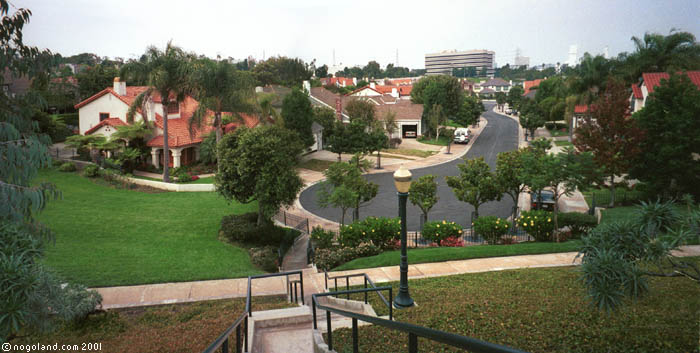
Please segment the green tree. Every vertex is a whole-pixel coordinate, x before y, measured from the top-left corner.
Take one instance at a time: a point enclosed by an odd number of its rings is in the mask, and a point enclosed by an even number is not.
[[[611,73],[612,66],[610,61],[600,55],[592,56],[588,53],[585,53],[581,63],[576,67],[577,75],[572,87],[575,92],[585,95],[587,104],[591,102],[598,96],[598,92],[605,86],[608,78]]]
[[[425,224],[428,220],[428,213],[433,206],[438,202],[439,198],[437,194],[437,182],[435,181],[436,175],[424,175],[411,184],[409,192],[409,199],[411,203],[420,208],[423,213],[422,218],[422,223]]]
[[[620,176],[628,172],[634,160],[641,151],[640,146],[643,136],[642,130],[637,126],[637,122],[630,118],[628,111],[629,107],[628,101],[629,95],[621,83],[610,81],[604,93],[591,108],[591,115],[584,118],[584,122],[576,129],[573,142],[577,149],[581,151],[589,151],[593,153],[596,164],[604,169],[606,175],[610,177],[610,189],[611,199],[608,207],[615,207],[615,175]]]
[[[377,160],[376,169],[381,169],[381,150],[389,147],[389,140],[386,134],[381,122],[377,121],[372,126],[369,132],[366,133],[366,143],[367,147],[366,148],[367,152],[371,154],[376,151],[377,153]]]
[[[192,80],[192,86],[199,104],[189,122],[190,133],[193,134],[195,129],[199,129],[206,124],[214,128],[217,144],[223,136],[222,115],[224,111],[231,112],[235,115],[242,113],[250,113],[254,111],[254,105],[250,103],[253,98],[254,79],[249,72],[236,70],[236,66],[227,61],[216,61],[206,58],[198,60],[194,65],[195,68],[191,76]],[[213,111],[213,119],[209,119]]]
[[[324,78],[328,76],[328,66],[324,64],[324,65],[317,68],[316,68],[315,72],[315,76],[318,78]]]
[[[131,61],[123,67],[124,72],[136,78],[147,82],[148,88],[136,97],[129,108],[126,119],[130,123],[134,121],[134,116],[140,108],[142,118],[147,121],[149,112],[149,102],[155,100],[156,96],[160,98],[162,108],[161,115],[163,119],[163,154],[164,158],[163,169],[163,181],[170,182],[168,157],[170,153],[169,144],[168,115],[168,107],[172,104],[179,105],[191,91],[191,84],[189,76],[191,69],[191,55],[186,54],[182,49],[168,42],[163,51],[153,46],[149,47],[144,55],[137,61]]]
[[[446,176],[447,185],[450,186],[458,199],[463,202],[471,204],[475,209],[475,218],[479,218],[478,210],[481,205],[486,202],[496,200],[500,200],[502,192],[496,176],[491,172],[490,168],[483,157],[467,160],[464,163],[456,165],[460,171],[460,176]]]
[[[526,182],[523,171],[524,165],[522,155],[526,150],[522,149],[498,153],[497,157],[495,175],[502,191],[511,197],[514,203],[514,211],[512,217],[514,223],[517,216],[517,210],[519,202],[519,195],[526,190]]]
[[[341,227],[345,225],[345,217],[348,209],[352,208],[356,203],[358,197],[357,193],[349,189],[345,186],[341,185],[334,187],[329,182],[323,181],[318,196],[319,205],[322,207],[327,207],[331,206],[341,209]]]
[[[307,96],[301,91],[296,89],[284,98],[282,106],[282,111],[281,115],[286,128],[296,132],[302,140],[303,146],[306,148],[314,144],[314,139],[312,129],[314,114],[313,108]]]
[[[465,95],[458,111],[454,118],[454,121],[464,126],[475,124],[485,110],[481,101],[477,97]]]
[[[670,252],[690,239],[697,238],[697,228],[700,221],[700,208],[696,205],[692,206],[691,218],[686,221],[679,217],[674,204],[670,201],[643,203],[637,207],[637,214],[632,220],[620,221],[614,223],[602,224],[590,231],[582,240],[582,247],[577,257],[581,258],[582,281],[586,287],[587,296],[595,307],[601,310],[614,311],[624,305],[624,298],[636,299],[646,294],[650,289],[647,281],[648,277],[680,277],[700,284],[700,269],[691,261],[685,261],[677,258]]]
[[[441,105],[435,104],[431,109],[427,116],[427,125],[429,129],[429,133],[435,135],[436,142],[439,140],[440,127],[445,125],[447,122],[447,117],[444,113]]]
[[[329,205],[333,204],[333,195],[336,194],[335,189],[342,187],[346,189],[341,195],[337,195],[337,201],[336,205],[342,209],[340,205],[341,200],[345,206],[346,197],[351,194],[356,197],[351,205],[354,207],[353,217],[353,221],[359,220],[359,209],[361,205],[371,200],[376,196],[378,189],[378,185],[368,181],[361,175],[370,168],[370,163],[362,158],[358,153],[348,162],[338,162],[331,165],[324,173],[326,179],[321,189],[326,189],[320,193],[319,203],[323,205]]]
[[[639,146],[641,150],[630,169],[630,176],[647,184],[653,192],[670,197],[688,193],[700,198],[700,164],[697,159],[700,153],[700,91],[685,75],[672,75],[669,80],[662,79],[661,83],[647,99],[645,107],[640,111],[634,114],[633,118],[644,133],[645,137]]]
[[[33,180],[40,169],[51,165],[48,147],[50,139],[37,131],[37,126],[31,119],[33,113],[38,109],[45,107],[43,97],[31,94],[19,97],[0,95],[0,269],[0,343],[9,342],[19,333],[50,329],[57,323],[74,321],[86,317],[101,301],[100,295],[93,291],[86,291],[85,287],[71,283],[66,283],[44,267],[42,259],[47,242],[54,239],[53,232],[36,220],[36,216],[43,210],[49,200],[61,197],[59,191],[51,183],[37,183]],[[28,9],[19,8],[10,16],[10,4],[5,0],[0,0],[0,57],[0,70],[13,75],[31,78],[37,73],[48,69],[35,59],[50,52],[40,52],[37,48],[27,46],[23,43],[22,30],[29,20],[31,13]],[[5,80],[0,77],[0,85]]]
[[[534,134],[536,129],[543,127],[546,121],[543,116],[536,113],[523,113],[522,111],[519,117],[519,122],[521,126],[529,132],[529,136],[534,139]]]
[[[382,71],[380,66],[378,62],[374,61],[370,61],[362,70],[365,78],[366,77],[370,79],[382,77]]]
[[[635,52],[627,57],[623,70],[626,74],[627,82],[636,82],[643,72],[663,72],[683,70],[695,70],[700,69],[700,46],[692,33],[673,30],[666,36],[656,33],[647,33],[641,38],[634,36],[631,38],[635,46]]]
[[[118,70],[113,66],[98,64],[98,65],[86,68],[75,75],[77,80],[78,80],[79,94],[81,100],[87,99],[89,97],[106,88],[112,87],[113,81],[119,74]]]
[[[496,92],[495,96],[498,106],[499,110],[503,111],[503,106],[506,102],[507,101],[507,97],[505,93],[503,92]]]
[[[462,103],[463,90],[459,81],[453,77],[445,75],[434,75],[424,77],[414,84],[411,93],[411,102],[418,104],[423,104],[424,108],[424,118],[429,113],[433,105],[441,105],[444,112],[449,118],[456,115]]]
[[[508,93],[507,98],[506,100],[509,106],[513,109],[519,109],[519,106],[522,99],[522,95],[524,94],[524,89],[520,86],[517,85],[512,87]]]
[[[358,121],[364,125],[368,127],[372,125],[375,121],[375,104],[365,100],[357,99],[351,101],[346,104],[345,108],[351,121]]]
[[[238,129],[233,133],[225,135],[217,147],[218,158],[220,166],[219,171],[215,176],[216,191],[228,200],[235,200],[241,203],[248,203],[254,200],[258,201],[258,215],[257,224],[261,225],[272,217],[283,206],[291,205],[294,201],[303,184],[295,169],[299,156],[303,150],[303,145],[299,142],[299,138],[295,132],[273,125],[268,125],[249,129],[242,127]]]

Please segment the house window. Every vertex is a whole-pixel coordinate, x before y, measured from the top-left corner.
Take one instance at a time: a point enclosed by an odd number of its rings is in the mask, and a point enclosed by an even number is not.
[[[110,116],[110,114],[108,113],[99,113],[99,117],[100,119],[98,120],[102,121],[109,118]]]
[[[170,114],[178,114],[179,112],[179,106],[177,102],[170,102],[168,105],[167,109],[167,113]]]

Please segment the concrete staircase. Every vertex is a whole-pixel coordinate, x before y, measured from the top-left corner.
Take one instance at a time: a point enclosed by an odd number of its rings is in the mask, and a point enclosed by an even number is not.
[[[317,309],[318,330],[313,330],[313,319],[311,307],[307,304],[292,308],[254,312],[253,316],[249,318],[249,330],[248,334],[251,339],[251,344],[249,348],[251,353],[296,353],[329,352],[323,340],[322,335],[327,329],[325,311]],[[319,303],[344,310],[373,316],[377,316],[371,305],[359,301],[327,297],[319,297]],[[331,320],[332,329],[352,327],[352,319],[332,313]],[[357,322],[359,326],[368,325],[367,323]]]

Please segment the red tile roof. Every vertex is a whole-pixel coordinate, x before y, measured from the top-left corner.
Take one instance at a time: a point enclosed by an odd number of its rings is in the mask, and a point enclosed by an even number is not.
[[[335,109],[336,99],[340,98],[343,111],[346,115],[345,107],[350,101],[358,99],[370,99],[378,104],[375,108],[375,118],[382,120],[388,110],[396,113],[396,119],[400,121],[403,120],[421,120],[423,109],[423,104],[414,104],[407,100],[402,100],[394,101],[396,104],[386,104],[389,99],[385,96],[377,97],[373,97],[339,96],[322,87],[313,87],[310,92],[313,97],[321,101],[333,109]]]
[[[523,96],[524,95],[528,94],[533,87],[538,87],[543,80],[544,82],[544,79],[535,79],[537,80],[528,81],[524,81],[523,84],[524,92]]]
[[[636,84],[632,84],[632,88],[633,94],[635,99],[643,99],[643,95],[640,87]]]
[[[655,87],[661,84],[660,83],[661,79],[669,79],[669,74],[664,72],[659,72],[655,73],[643,73],[642,76],[643,81],[647,88],[649,94],[653,93]],[[688,71],[684,72],[696,86],[700,89],[700,71]]]
[[[246,114],[240,114],[244,124],[248,128],[253,128],[260,124],[260,120],[259,117]],[[225,133],[229,133],[234,131],[241,125],[240,122],[235,121],[225,125],[224,130]]]
[[[117,118],[108,118],[99,122],[98,124],[91,128],[86,131],[85,131],[84,135],[88,135],[98,130],[99,128],[107,125],[116,127],[117,126],[124,126],[128,124],[124,122],[121,119]]]
[[[399,96],[409,96],[412,90],[412,86],[406,86],[384,85],[376,85],[375,90],[383,94],[390,93],[395,89],[396,89]]]
[[[587,105],[575,105],[574,112],[576,114],[583,114],[588,113],[589,109],[589,106]]]
[[[139,94],[145,91],[149,87],[145,86],[126,86],[126,95],[120,95],[116,92],[110,87],[107,88],[80,102],[73,107],[76,109],[78,109],[84,106],[101,97],[106,94],[111,94],[123,101],[126,104],[130,106]],[[155,92],[152,97],[153,101],[159,103],[161,102],[161,98],[159,94]]]
[[[395,79],[387,80],[386,79],[385,84],[390,85],[412,85],[414,79],[408,78],[404,79]]]
[[[194,112],[197,108],[199,103],[193,98],[188,96],[179,106],[180,118],[174,118],[168,119],[168,141],[169,147],[179,147],[199,143],[203,141],[204,136],[213,130],[208,117],[201,128],[194,127],[190,135],[189,122]],[[147,145],[153,147],[163,147],[163,135],[159,135],[150,140]],[[163,118],[160,114],[156,114],[156,119],[155,123],[159,128],[163,129]]]

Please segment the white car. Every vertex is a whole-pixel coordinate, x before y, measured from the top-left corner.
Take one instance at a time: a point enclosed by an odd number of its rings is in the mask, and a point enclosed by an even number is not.
[[[505,113],[509,115],[513,114],[513,110],[510,108],[506,109]]]
[[[468,128],[457,128],[454,133],[454,137],[453,142],[456,143],[465,143],[463,144],[469,143],[471,136],[470,132]]]

